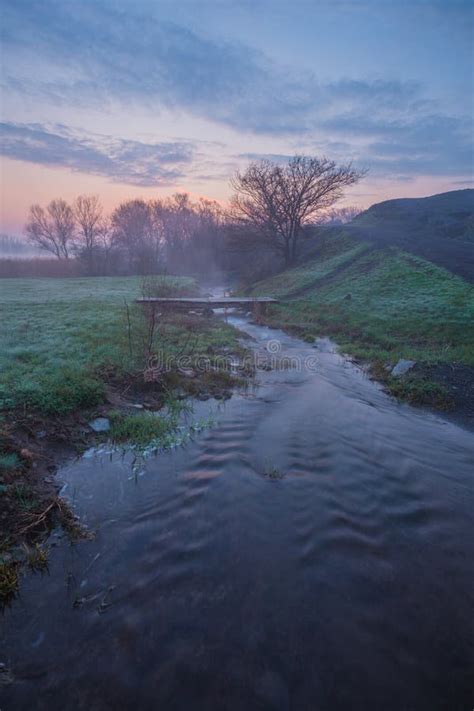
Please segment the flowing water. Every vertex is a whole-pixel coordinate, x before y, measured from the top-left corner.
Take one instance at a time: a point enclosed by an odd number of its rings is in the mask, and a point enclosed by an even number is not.
[[[198,403],[201,415],[214,411],[216,423],[184,448],[148,460],[138,476],[132,475],[129,457],[98,455],[76,461],[59,471],[65,495],[96,534],[95,540],[72,546],[58,533],[53,535],[48,577],[30,574],[23,581],[21,596],[3,616],[0,660],[10,668],[15,681],[0,689],[0,709],[86,710],[121,709],[172,711],[216,710],[391,711],[464,711],[473,707],[474,557],[474,434],[429,413],[398,404],[323,340],[315,348],[281,333],[232,317],[233,322],[256,338],[252,346],[296,358],[293,368],[259,372],[256,387],[220,405],[216,402]]]

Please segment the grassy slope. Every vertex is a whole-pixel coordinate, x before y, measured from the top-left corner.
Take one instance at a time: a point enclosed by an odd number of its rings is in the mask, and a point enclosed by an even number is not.
[[[280,296],[288,301],[273,308],[269,319],[273,324],[292,328],[304,336],[330,335],[335,338],[343,350],[376,363],[394,363],[400,358],[409,358],[424,363],[458,363],[474,366],[474,287],[459,277],[427,261],[393,248],[375,249],[336,236],[322,245],[316,258],[303,265],[256,284],[251,293]]]
[[[359,215],[344,229],[349,235],[371,243],[378,248],[394,247],[416,255],[448,270],[474,284],[474,189],[465,189],[422,198],[396,199],[375,204]]]

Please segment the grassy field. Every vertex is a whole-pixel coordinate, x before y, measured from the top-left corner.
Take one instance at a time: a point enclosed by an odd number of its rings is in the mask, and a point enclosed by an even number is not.
[[[320,245],[313,258],[303,265],[256,284],[250,293],[276,296],[286,299],[286,303],[272,308],[269,318],[271,324],[290,328],[309,340],[320,335],[333,336],[343,351],[372,362],[376,371],[387,373],[383,366],[396,363],[399,358],[413,359],[422,364],[460,364],[474,367],[474,288],[468,282],[444,269],[422,259],[393,248],[377,249],[370,245],[334,236]],[[397,394],[404,395],[400,381],[388,383]],[[422,393],[413,392],[414,384],[409,378],[406,385],[414,399]],[[433,386],[424,379],[422,388],[434,395]]]
[[[132,302],[143,293],[143,282],[139,277],[109,278],[0,280],[0,301],[2,308],[2,328],[0,332],[0,409],[7,410],[20,405],[38,408],[48,414],[62,414],[78,408],[94,405],[104,397],[104,372],[129,373],[144,367],[145,343],[149,338],[141,308]],[[147,348],[164,349],[171,353],[180,351],[189,337],[189,323],[178,317],[173,319],[163,319],[153,335],[154,344],[147,344]],[[210,348],[236,345],[235,331],[220,321],[200,322],[202,328],[198,339],[193,339],[194,353],[201,354]],[[159,291],[169,296],[195,292],[197,287],[192,279],[164,277],[159,280]],[[154,289],[149,280],[145,285],[147,295]]]
[[[136,278],[106,278],[108,279],[8,280],[0,281],[0,300],[2,304],[2,329],[0,335],[0,405],[6,409],[19,404],[35,405],[48,411],[65,412],[77,406],[89,404],[101,396],[101,383],[96,377],[99,367],[107,363],[126,366],[126,354],[123,341],[123,316],[125,300],[130,302],[140,294],[140,281]]]

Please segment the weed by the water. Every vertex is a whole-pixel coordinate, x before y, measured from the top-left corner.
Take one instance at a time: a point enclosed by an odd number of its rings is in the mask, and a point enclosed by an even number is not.
[[[168,435],[176,428],[177,422],[177,413],[172,413],[169,415],[160,415],[149,412],[145,412],[129,415],[124,414],[117,412],[111,412],[109,415],[111,423],[111,427],[110,434],[113,441],[121,443],[126,442],[139,445],[145,445],[154,440],[161,439]]]
[[[276,466],[272,464],[266,464],[264,470],[264,476],[271,480],[278,480],[282,479],[284,475],[282,471]]]
[[[0,604],[5,604],[17,595],[19,582],[18,573],[18,567],[17,563],[11,562],[0,562]]]
[[[31,569],[39,571],[43,571],[47,569],[48,565],[48,549],[36,543],[33,547],[25,546],[25,551],[28,565]]]

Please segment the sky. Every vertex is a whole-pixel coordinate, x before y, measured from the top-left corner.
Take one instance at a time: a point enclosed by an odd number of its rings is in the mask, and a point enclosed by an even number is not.
[[[0,232],[21,235],[29,206],[59,197],[71,200],[79,194],[98,194],[109,211],[123,199],[161,197],[181,190],[225,202],[230,196],[229,178],[251,160],[262,158],[283,161],[295,154],[322,156],[368,170],[367,177],[348,191],[343,203],[364,207],[388,198],[421,196],[473,186],[473,35],[474,3],[453,0],[181,0],[1,0]]]

